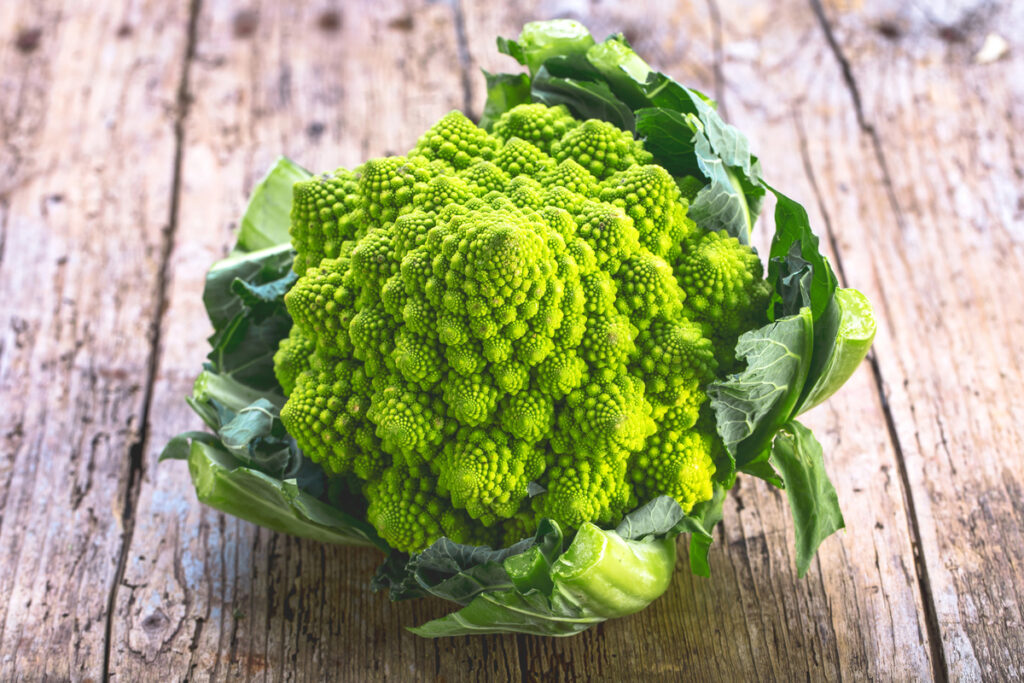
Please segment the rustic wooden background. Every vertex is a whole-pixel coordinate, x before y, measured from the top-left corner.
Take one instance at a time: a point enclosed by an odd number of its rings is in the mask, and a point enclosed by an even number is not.
[[[1017,679],[1024,676],[1024,142],[1024,2],[990,0],[893,3],[871,0],[535,1],[503,4],[474,0],[357,3],[193,0],[0,1],[0,679],[162,680],[195,679],[498,680]],[[202,356],[208,327],[199,299],[204,269],[227,249],[248,191],[281,152],[318,171],[408,149],[430,122],[454,107],[479,114],[484,96],[479,70],[514,66],[494,50],[495,35],[515,35],[525,20],[555,16],[582,18],[599,37],[620,29],[654,65],[715,95],[727,117],[748,133],[772,182],[805,203],[843,281],[863,289],[876,304],[880,330],[874,352],[840,395],[808,416],[825,448],[849,528],[825,542],[806,579],[794,576],[791,523],[783,497],[761,484],[743,481],[729,503],[711,555],[712,579],[695,578],[682,565],[668,594],[647,610],[565,641],[518,636],[420,640],[402,629],[447,611],[441,602],[392,603],[367,589],[378,553],[295,540],[226,517],[197,504],[184,465],[155,462],[167,437],[199,423],[182,401]],[[1010,42],[1001,60],[979,63],[978,52],[990,32]]]

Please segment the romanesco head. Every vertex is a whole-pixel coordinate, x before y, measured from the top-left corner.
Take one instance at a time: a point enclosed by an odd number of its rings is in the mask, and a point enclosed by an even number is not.
[[[500,116],[491,135],[457,112],[446,115],[421,137],[409,155],[370,160],[352,172],[339,171],[296,185],[291,227],[299,279],[285,299],[295,326],[275,357],[275,370],[288,397],[281,418],[304,452],[331,474],[358,484],[369,503],[367,517],[390,546],[413,553],[444,535],[460,543],[507,544],[532,532],[544,515],[571,529],[587,522],[615,524],[625,512],[657,495],[672,495],[686,510],[709,497],[720,440],[700,419],[707,384],[730,366],[729,345],[758,319],[767,294],[756,253],[730,237],[700,231],[689,217],[679,182],[656,164],[632,134],[600,121],[575,121],[564,108],[529,103]]]

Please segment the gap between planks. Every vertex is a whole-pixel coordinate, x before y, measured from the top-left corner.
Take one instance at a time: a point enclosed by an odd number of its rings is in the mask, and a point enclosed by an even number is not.
[[[189,108],[190,98],[188,87],[189,71],[195,56],[198,18],[202,0],[190,0],[186,26],[186,44],[175,101],[175,109],[173,126],[174,146],[172,177],[170,192],[168,223],[163,235],[157,281],[156,304],[152,323],[149,355],[146,374],[139,436],[129,451],[129,469],[122,517],[124,524],[122,543],[114,578],[107,601],[107,611],[104,628],[104,652],[102,666],[102,681],[110,679],[110,664],[112,648],[112,633],[117,593],[121,586],[133,537],[140,487],[145,467],[144,453],[149,441],[150,412],[156,379],[164,316],[167,306],[169,266],[178,224],[185,123]]]
[[[903,448],[898,435],[893,414],[885,390],[885,382],[875,351],[871,350],[867,358],[897,465],[918,583],[918,587],[928,633],[933,680],[943,683],[949,680],[946,655],[927,566],[921,548],[921,531]],[[850,96],[860,131],[868,137],[897,223],[903,224],[902,209],[897,198],[880,139],[873,124],[866,120],[858,87],[850,63],[837,39],[820,0],[807,0],[822,30],[825,40],[841,71],[845,87]],[[829,215],[820,192],[806,144],[806,137],[798,117],[796,125],[800,138],[802,162],[824,220],[825,231],[836,259],[836,266],[841,284],[847,282],[840,250]]]

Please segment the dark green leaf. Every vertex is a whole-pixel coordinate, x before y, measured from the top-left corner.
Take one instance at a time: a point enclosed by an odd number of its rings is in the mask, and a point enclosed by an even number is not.
[[[594,615],[564,601],[553,601],[538,590],[521,593],[515,590],[481,593],[470,604],[458,611],[409,630],[417,635],[430,638],[491,633],[507,633],[512,632],[551,636],[567,636],[581,632],[606,619]]]
[[[694,137],[694,151],[701,173],[711,181],[697,195],[689,210],[689,215],[701,227],[710,231],[724,230],[744,244],[750,244],[752,228],[757,218],[765,191],[759,184],[759,167],[755,158],[749,157],[745,162],[753,176],[746,175],[727,163],[712,141],[707,128],[698,128]],[[734,140],[717,140],[718,144],[735,153],[731,146],[739,144]],[[731,127],[717,128],[711,130],[736,130]]]
[[[805,381],[811,357],[813,331],[810,310],[805,308],[795,315],[781,319],[740,336],[736,348],[737,359],[746,359],[746,369],[708,386],[707,393],[716,416],[718,432],[740,468],[760,455],[767,449],[777,429],[790,418]]]
[[[525,74],[510,74],[506,73],[492,74],[483,69],[486,84],[487,96],[479,126],[489,131],[496,120],[503,114],[518,105],[531,102],[530,91],[531,87],[530,78]]]
[[[686,530],[691,533],[689,550],[691,571],[697,575],[705,577],[710,576],[710,568],[708,560],[708,553],[713,541],[712,533],[715,526],[723,519],[724,503],[728,489],[719,483],[713,482],[713,497],[709,500],[695,505],[687,517],[687,525]]]
[[[769,452],[765,451],[753,460],[745,464],[739,471],[746,474],[757,477],[778,488],[784,488],[784,483],[780,476],[772,467],[769,461]]]
[[[686,115],[680,112],[658,107],[641,108],[635,112],[637,136],[644,138],[644,147],[653,154],[658,163],[675,176],[704,176],[695,154],[695,132],[687,122]]]
[[[297,275],[289,269],[284,275],[275,279],[262,284],[257,284],[238,278],[232,281],[231,290],[241,301],[244,305],[253,311],[254,317],[258,320],[278,312],[284,296],[291,288],[297,280]]]
[[[283,297],[295,280],[291,268],[293,253],[289,244],[256,252],[235,254],[211,267],[204,292],[204,301],[215,331],[210,340],[212,349],[208,357],[217,373],[232,377],[256,389],[270,390],[278,386],[273,371],[273,356],[281,339],[287,336],[292,324],[284,305]]]
[[[595,118],[607,121],[625,130],[633,130],[635,125],[634,115],[631,109],[617,98],[604,82],[558,77],[551,74],[545,64],[532,81],[532,95],[534,100],[550,106],[565,105],[576,118],[583,119]]]
[[[831,534],[845,526],[839,506],[836,492],[825,470],[822,449],[812,432],[798,422],[792,421],[783,427],[775,439],[771,456],[771,464],[781,473],[794,521],[798,574],[801,578],[806,573],[820,543]]]
[[[165,446],[158,458],[158,462],[169,460],[188,460],[192,440],[210,444],[216,443],[216,437],[206,432],[192,431],[188,431],[179,434],[172,438]]]
[[[776,227],[769,254],[768,280],[775,290],[769,309],[770,319],[792,314],[797,294],[810,298],[801,304],[811,309],[813,320],[817,322],[829,305],[837,285],[837,280],[826,257],[820,253],[818,239],[811,230],[806,210],[799,204],[773,188],[769,188],[776,197],[775,221]],[[811,270],[809,284],[803,282],[808,264]]]
[[[213,264],[207,274],[203,295],[203,301],[214,329],[218,330],[226,326],[246,309],[246,302],[233,288],[237,280],[256,286],[277,282],[290,274],[294,255],[290,243],[283,244],[252,252],[234,252],[226,258]]]

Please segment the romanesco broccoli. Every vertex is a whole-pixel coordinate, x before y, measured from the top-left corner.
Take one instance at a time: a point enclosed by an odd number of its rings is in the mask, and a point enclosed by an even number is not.
[[[299,279],[285,299],[295,326],[275,357],[275,369],[288,399],[280,417],[305,453],[334,476],[346,477],[362,488],[369,504],[367,517],[388,544],[402,551],[419,551],[442,535],[463,543],[507,544],[531,533],[542,516],[574,529],[590,522],[613,525],[629,510],[658,495],[670,495],[686,510],[711,497],[718,438],[704,415],[706,384],[734,363],[730,352],[739,333],[760,323],[768,293],[757,254],[731,237],[700,231],[687,215],[689,185],[668,175],[632,135],[602,121],[576,122],[564,108],[527,103],[502,114],[491,135],[454,111],[426,132],[407,156],[372,160],[351,171],[342,169],[296,185],[291,230]]]

